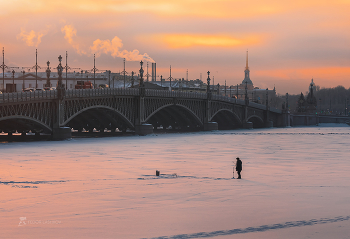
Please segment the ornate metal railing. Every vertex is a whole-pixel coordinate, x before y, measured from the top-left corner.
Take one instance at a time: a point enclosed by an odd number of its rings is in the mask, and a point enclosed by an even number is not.
[[[57,91],[55,90],[51,90],[53,91],[44,91],[24,92],[20,92],[6,93],[0,94],[0,103],[22,102],[28,101],[53,99],[57,98]]]
[[[156,90],[146,89],[146,96],[151,97],[158,97],[173,98],[175,97],[180,98],[199,99],[206,99],[207,95],[206,93],[190,92],[174,91],[160,90]]]
[[[65,90],[65,98],[69,99],[72,98],[86,98],[95,97],[118,96],[137,96],[141,93],[139,88],[129,88],[125,89],[121,88],[106,88],[104,89],[81,89]],[[49,91],[19,92],[7,93],[0,94],[0,104],[4,103],[21,102],[43,100],[53,100],[58,98],[58,90],[51,90]],[[178,98],[191,99],[199,99],[204,100],[208,98],[207,93],[191,92],[173,91],[159,90],[145,89],[145,96],[148,97]],[[231,98],[231,97],[213,94],[210,99],[217,101],[221,101],[240,105],[244,105],[245,101],[241,99]],[[253,102],[249,102],[249,106],[257,109],[266,110],[266,105],[258,104]],[[275,108],[270,107],[270,111],[277,113],[282,113],[282,111]]]

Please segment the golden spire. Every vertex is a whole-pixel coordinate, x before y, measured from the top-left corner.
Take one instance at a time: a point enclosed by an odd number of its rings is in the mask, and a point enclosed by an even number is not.
[[[248,51],[247,49],[246,56],[246,70],[249,70],[248,63]]]

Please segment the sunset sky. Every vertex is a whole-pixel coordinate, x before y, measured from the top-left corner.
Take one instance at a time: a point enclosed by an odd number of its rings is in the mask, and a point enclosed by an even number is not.
[[[138,71],[140,60],[157,63],[157,74],[168,79],[170,64],[172,68],[172,76],[176,78],[186,78],[186,69],[190,80],[200,78],[200,72],[204,82],[208,69],[215,78],[215,83],[235,85],[244,79],[244,72],[246,51],[249,51],[250,76],[255,86],[262,88],[272,88],[276,86],[277,93],[282,94],[289,93],[294,94],[307,91],[311,78],[321,87],[350,86],[350,0],[302,0],[285,1],[269,0],[262,1],[252,0],[181,0],[171,1],[150,0],[146,1],[136,0],[70,0],[51,1],[43,0],[0,0],[1,35],[0,46],[5,48],[5,65],[10,66],[28,67],[35,65],[35,49],[38,49],[38,65],[45,69],[48,59],[56,67],[58,63],[57,57],[68,51],[68,65],[90,71],[93,67],[93,54],[96,54],[96,68],[116,72],[123,71],[123,58],[126,58],[126,72]]]

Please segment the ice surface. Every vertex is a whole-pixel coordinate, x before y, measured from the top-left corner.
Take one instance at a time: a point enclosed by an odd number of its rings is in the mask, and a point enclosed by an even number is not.
[[[350,233],[350,127],[343,125],[331,125],[345,127],[332,127],[322,125],[315,127],[283,128],[168,134],[106,138],[76,139],[59,142],[25,142],[0,144],[0,212],[1,238],[204,238],[347,238]],[[232,171],[237,155],[243,160],[242,180],[232,179]],[[160,177],[155,176],[156,169],[160,171]]]

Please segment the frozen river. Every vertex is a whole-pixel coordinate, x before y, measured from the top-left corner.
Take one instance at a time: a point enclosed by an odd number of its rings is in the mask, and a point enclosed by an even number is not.
[[[281,128],[170,134],[105,138],[81,138],[58,142],[17,142],[0,144],[0,238],[202,238],[349,238],[350,231],[350,127],[301,127],[297,128]],[[233,162],[238,155],[243,161],[242,180],[232,179]],[[162,174],[155,177],[156,169]]]

